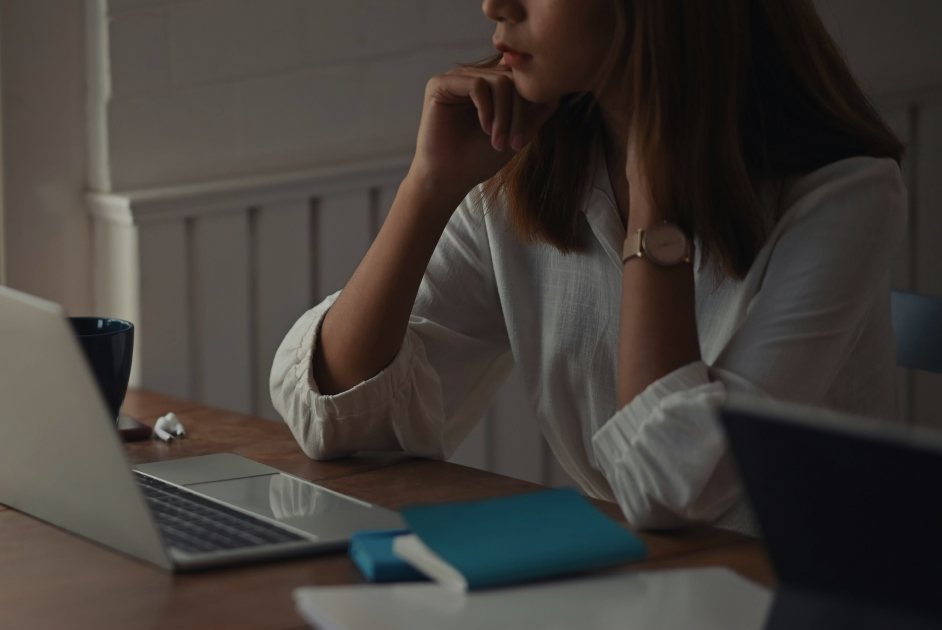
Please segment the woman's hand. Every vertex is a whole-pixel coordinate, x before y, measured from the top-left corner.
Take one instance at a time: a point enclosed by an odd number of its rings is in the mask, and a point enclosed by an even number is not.
[[[523,99],[515,89],[512,71],[505,65],[491,69],[466,68],[432,78],[427,86],[415,157],[409,175],[414,184],[448,202],[447,207],[455,207],[468,192],[497,173],[518,151],[531,141],[541,127],[555,111],[559,103],[534,104]]]

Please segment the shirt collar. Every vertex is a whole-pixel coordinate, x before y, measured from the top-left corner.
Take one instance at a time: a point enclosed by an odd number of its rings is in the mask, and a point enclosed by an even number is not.
[[[621,256],[623,245],[627,235],[620,218],[603,151],[599,147],[595,153],[594,160],[595,170],[587,201],[583,209],[591,229],[612,261],[621,272],[622,262]]]

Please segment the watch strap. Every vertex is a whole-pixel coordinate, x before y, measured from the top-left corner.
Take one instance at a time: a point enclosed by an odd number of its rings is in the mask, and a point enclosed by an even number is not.
[[[643,256],[643,238],[644,230],[642,229],[633,234],[629,235],[624,242],[622,254],[622,262],[624,263],[630,258]]]

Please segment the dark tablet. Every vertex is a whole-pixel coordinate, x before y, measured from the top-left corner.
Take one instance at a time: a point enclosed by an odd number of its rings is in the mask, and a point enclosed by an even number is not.
[[[853,628],[859,630],[882,628],[914,629],[942,627],[942,438],[939,433],[819,410],[741,398],[731,400],[720,415],[747,494],[757,518],[780,583],[767,628],[777,630],[799,628],[808,630]]]

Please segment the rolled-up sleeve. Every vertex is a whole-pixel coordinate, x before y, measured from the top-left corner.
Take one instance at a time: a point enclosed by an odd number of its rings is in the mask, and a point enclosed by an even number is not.
[[[318,460],[342,457],[357,451],[402,451],[419,456],[444,459],[450,456],[483,416],[503,378],[513,365],[490,259],[483,213],[473,193],[462,203],[449,222],[423,278],[403,343],[393,362],[374,377],[339,395],[322,395],[312,375],[312,359],[323,320],[340,293],[331,296],[302,316],[287,334],[274,358],[269,387],[274,405],[307,455]],[[445,295],[442,291],[446,285],[452,287]]]
[[[759,286],[742,322],[711,366],[696,361],[656,381],[618,412],[593,436],[593,448],[598,462],[629,522],[640,528],[674,527],[694,522],[714,522],[741,505],[741,489],[728,457],[725,440],[716,412],[731,391],[819,406],[851,355],[869,316],[888,302],[888,275],[892,257],[902,238],[905,225],[905,194],[897,165],[889,160],[853,160],[837,163],[803,180],[800,188],[789,193],[791,202],[750,273]],[[893,368],[877,365],[876,370]]]
[[[599,463],[629,521],[638,528],[674,527],[696,522],[714,522],[731,509],[740,499],[740,492],[728,458],[725,441],[716,419],[716,412],[731,391],[763,396],[758,388],[729,371],[710,367],[699,361],[683,367],[655,382],[612,417],[592,439]]]

